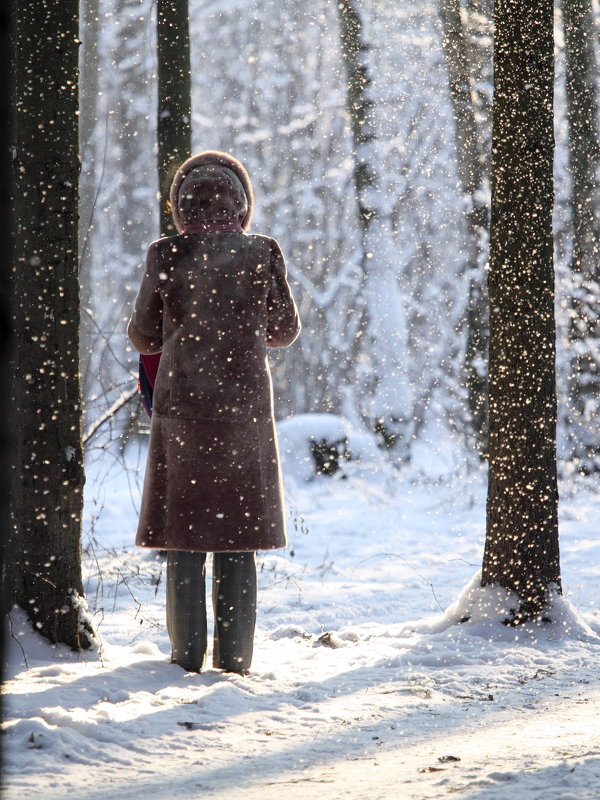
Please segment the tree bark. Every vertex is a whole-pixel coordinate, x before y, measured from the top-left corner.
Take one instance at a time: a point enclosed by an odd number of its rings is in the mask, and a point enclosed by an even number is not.
[[[470,416],[478,451],[483,454],[487,451],[487,382],[486,365],[488,341],[487,309],[484,288],[484,253],[483,243],[486,239],[489,225],[486,201],[484,165],[478,144],[477,126],[473,101],[466,41],[459,0],[440,0],[439,11],[443,36],[442,41],[448,74],[450,94],[455,124],[457,167],[460,190],[466,202],[467,244],[466,262],[470,278],[468,303],[465,317],[466,333],[465,378]]]
[[[11,454],[14,448],[14,408],[10,401],[11,391],[10,383],[13,337],[10,302],[12,269],[14,265],[13,210],[14,187],[11,148],[14,144],[14,87],[11,81],[4,79],[0,85],[0,164],[0,251],[3,257],[0,266],[0,375],[0,482],[0,530],[5,532],[11,529],[10,512]],[[0,539],[0,655],[2,662],[0,669],[0,681],[3,677],[5,638],[5,617],[14,598],[14,570],[6,567],[14,558],[9,537],[5,534]],[[11,49],[11,37],[15,11],[15,3],[0,6],[0,75],[13,76],[14,54]]]
[[[366,95],[371,82],[365,60],[365,55],[368,49],[362,39],[362,24],[357,10],[352,0],[343,0],[339,4],[342,54],[347,72],[347,107],[349,111],[353,142],[355,150],[354,179],[358,204],[359,222],[363,231],[367,230],[377,212],[370,207],[366,200],[367,191],[377,188],[377,178],[373,166],[361,151],[376,139],[372,121],[373,102]]]
[[[54,642],[63,642],[76,649],[90,646],[89,629],[84,622],[80,546],[84,476],[81,437],[81,403],[79,379],[78,194],[78,1],[72,0],[43,4],[31,1],[19,4],[16,16],[16,119],[15,202],[16,242],[14,282],[14,316],[16,344],[13,396],[18,415],[12,482],[12,503],[14,551],[18,556],[17,602],[25,609],[39,632]]]
[[[169,190],[175,172],[182,162],[191,155],[191,79],[188,0],[157,0],[158,97],[158,114],[157,127],[161,233],[168,236],[176,233],[169,206]]]
[[[557,517],[558,503],[555,436],[556,418],[554,288],[552,220],[553,200],[553,85],[554,75],[553,0],[532,0],[528,4],[497,0],[495,8],[495,57],[492,168],[492,192],[489,288],[490,314],[489,408],[490,428],[486,543],[483,564],[482,585],[498,584],[514,592],[521,601],[512,621],[516,622],[542,615],[552,586],[560,591],[560,578]]]
[[[569,132],[569,167],[572,185],[571,193],[572,201],[573,237],[572,268],[586,279],[598,280],[600,276],[600,232],[597,214],[600,197],[597,170],[600,163],[600,144],[598,133],[597,75],[598,69],[593,37],[594,25],[590,0],[562,0],[562,11],[565,45],[567,113]]]

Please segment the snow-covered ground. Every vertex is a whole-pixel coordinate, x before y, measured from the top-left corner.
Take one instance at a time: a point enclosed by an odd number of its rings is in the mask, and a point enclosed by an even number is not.
[[[476,574],[481,562],[484,528],[485,488],[482,474],[465,470],[458,451],[440,436],[436,447],[421,446],[410,468],[394,471],[360,439],[350,444],[364,460],[345,465],[343,476],[302,481],[307,466],[285,454],[290,548],[260,555],[260,607],[252,674],[243,678],[208,669],[203,675],[188,674],[170,663],[164,620],[164,564],[152,554],[132,548],[139,494],[136,454],[128,453],[129,472],[107,454],[90,461],[88,472],[85,571],[87,597],[102,641],[99,652],[78,654],[47,644],[30,629],[21,614],[13,611],[5,696],[5,796],[11,800],[76,798],[231,798],[353,798],[397,800],[451,796],[467,800],[593,800],[600,798],[600,610],[598,599],[600,556],[598,484],[562,489],[561,534],[564,598],[556,601],[549,624],[514,629],[501,624],[511,598],[478,587]],[[282,450],[294,448],[297,426],[282,432]]]

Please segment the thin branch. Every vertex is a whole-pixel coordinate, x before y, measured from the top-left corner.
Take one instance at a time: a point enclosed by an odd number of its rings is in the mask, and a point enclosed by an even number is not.
[[[109,420],[134,397],[138,390],[137,385],[128,392],[120,394],[120,396],[101,417],[91,424],[83,438],[83,442],[84,446],[88,442],[101,426]]]
[[[400,560],[409,568],[422,580],[429,585],[434,599],[441,611],[445,614],[445,610],[440,603],[436,595],[433,583],[428,578],[423,575],[405,558],[395,553],[379,553],[369,557],[361,561],[353,568],[352,573],[366,562],[374,558],[382,556],[387,557],[393,557]]]
[[[21,643],[15,635],[13,629],[12,618],[9,612],[8,616],[10,631],[11,638],[15,640],[20,649],[22,653],[25,665],[28,669],[29,666],[25,652],[23,647]]]

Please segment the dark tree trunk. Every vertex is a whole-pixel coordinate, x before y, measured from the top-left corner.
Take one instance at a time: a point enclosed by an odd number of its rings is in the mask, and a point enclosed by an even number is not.
[[[590,0],[562,0],[562,10],[565,45],[567,114],[569,131],[569,165],[572,185],[571,194],[572,198],[573,238],[572,268],[586,279],[598,280],[600,276],[600,229],[597,216],[599,199],[599,186],[596,173],[600,162],[600,143],[598,135],[597,64],[593,37],[594,25]]]
[[[81,402],[79,380],[78,192],[78,0],[62,0],[58,3],[21,2],[16,13],[16,130],[15,199],[16,244],[14,284],[14,322],[16,345],[13,396],[18,415],[11,491],[14,545],[19,564],[8,565],[18,573],[17,602],[26,610],[38,631],[54,642],[63,642],[74,648],[89,647],[90,641],[82,622],[81,525],[84,477],[81,438]]]
[[[466,216],[467,228],[467,266],[470,276],[469,295],[465,321],[466,329],[465,378],[471,421],[478,449],[483,455],[487,449],[487,377],[485,368],[488,341],[487,307],[484,294],[484,246],[489,224],[484,185],[485,180],[483,159],[480,152],[466,41],[459,0],[440,0],[439,10],[443,36],[443,46],[448,74],[450,94],[455,124],[458,178],[462,195],[469,202]]]
[[[356,8],[356,4],[350,0],[341,0],[338,6],[339,10],[342,56],[346,66],[347,78],[347,107],[349,112],[354,150],[354,180],[359,212],[359,224],[365,233],[374,220],[376,213],[366,202],[366,196],[369,191],[377,189],[377,177],[373,166],[365,157],[364,148],[375,140],[372,119],[373,104],[366,94],[371,82],[365,60],[365,54],[369,51],[362,38],[362,24]]]
[[[188,0],[157,0],[158,95],[158,118],[157,123],[161,234],[169,236],[176,233],[168,204],[170,185],[175,172],[181,163],[191,155],[191,77],[188,10]]]
[[[489,399],[490,437],[486,543],[483,564],[482,585],[498,584],[516,593],[520,600],[514,622],[541,615],[552,584],[560,591],[555,433],[556,420],[554,286],[552,223],[553,195],[553,0],[532,0],[528,4],[497,0],[495,8],[495,52],[490,263],[489,278],[490,326]]]
[[[10,482],[13,448],[14,410],[10,401],[11,393],[12,330],[10,300],[11,277],[14,252],[13,225],[13,177],[11,159],[11,147],[14,143],[14,88],[11,81],[5,78],[0,84],[0,199],[0,251],[3,257],[0,266],[0,497],[0,560],[0,682],[3,678],[5,637],[5,620],[14,596],[14,569],[7,570],[7,564],[13,561],[10,542],[6,532],[10,530]],[[14,60],[11,48],[11,30],[14,19],[15,3],[5,3],[0,8],[0,74],[8,77],[13,75]]]
[[[598,455],[600,414],[600,364],[598,359],[600,312],[599,306],[600,254],[600,185],[597,175],[600,162],[600,143],[598,135],[597,62],[594,44],[594,24],[590,0],[562,0],[562,9],[565,49],[567,113],[569,134],[569,168],[571,179],[572,241],[571,263],[573,286],[570,307],[570,337],[571,351],[569,375],[569,391],[570,405],[567,423],[572,445],[572,457],[577,460],[580,470],[586,472],[600,469],[600,459]]]

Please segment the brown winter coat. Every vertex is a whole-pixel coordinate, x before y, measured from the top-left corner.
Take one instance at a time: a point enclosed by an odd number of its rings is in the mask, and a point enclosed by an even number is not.
[[[272,390],[266,348],[291,345],[301,328],[287,280],[284,261],[278,243],[269,237],[224,230],[213,230],[160,239],[149,246],[145,273],[127,332],[135,348],[142,354],[162,352],[154,393],[149,451],[136,544],[149,548],[210,552],[259,550],[286,546],[281,480],[273,416]],[[246,223],[252,210],[237,203],[223,206],[223,182],[217,193],[219,206],[204,197],[200,216],[195,209],[193,221],[238,219]],[[186,229],[186,224],[174,214],[179,229]],[[206,183],[198,190],[206,193]]]

